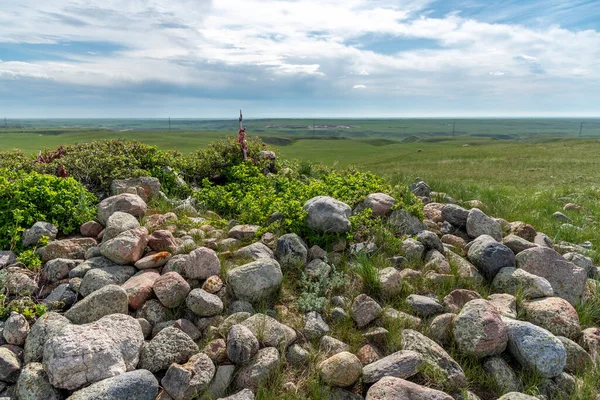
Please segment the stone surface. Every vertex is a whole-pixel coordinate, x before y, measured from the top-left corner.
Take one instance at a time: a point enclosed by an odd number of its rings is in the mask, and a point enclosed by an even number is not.
[[[16,382],[19,376],[20,371],[22,367],[22,363],[19,355],[12,351],[8,348],[3,345],[0,349],[0,380],[6,382],[12,383]]]
[[[37,245],[40,240],[44,237],[47,237],[50,241],[55,239],[58,232],[58,228],[52,224],[47,222],[37,221],[31,228],[27,229],[23,232],[22,241],[22,246],[27,247]]]
[[[342,341],[337,339],[330,336],[324,335],[321,339],[319,343],[319,347],[325,354],[329,356],[342,352],[350,350],[350,346]]]
[[[547,330],[527,322],[514,320],[507,318],[503,318],[508,330],[508,343],[507,350],[525,369],[532,370],[537,370],[540,375],[550,378],[557,376],[561,373],[566,363],[566,351],[560,340],[559,340]]]
[[[132,177],[134,178],[120,179],[116,179],[111,182],[110,188],[110,192],[112,195],[116,195],[127,192],[132,189],[145,201],[153,200],[160,197],[160,191],[161,187],[159,179],[154,177]]]
[[[87,250],[97,245],[96,239],[90,238],[73,238],[71,239],[56,240],[49,243],[40,250],[41,257],[43,262],[58,258],[73,259],[84,259]]]
[[[451,343],[452,338],[453,322],[457,314],[451,313],[445,313],[435,317],[431,322],[429,326],[428,336],[434,340],[434,341],[442,346],[445,346]]]
[[[246,365],[240,369],[234,379],[234,384],[238,389],[246,388],[256,392],[259,385],[275,373],[279,362],[279,351],[273,347],[265,347],[267,348],[260,349],[251,361]]]
[[[407,304],[411,309],[414,313],[421,317],[428,317],[434,315],[439,314],[444,312],[444,308],[437,300],[430,297],[414,294],[410,294],[406,300]]]
[[[441,213],[444,220],[456,227],[461,228],[466,226],[469,213],[469,211],[459,206],[452,204],[446,204],[442,209]]]
[[[227,357],[235,364],[245,364],[256,354],[259,348],[259,344],[258,340],[254,335],[247,327],[238,324],[239,325],[232,325],[227,334]]]
[[[155,282],[160,276],[159,271],[152,269],[140,271],[126,281],[122,286],[127,294],[130,307],[136,310],[141,308],[148,299],[150,299],[153,293],[153,286]]]
[[[307,213],[307,225],[312,229],[318,231],[334,233],[345,233],[350,231],[351,225],[349,218],[352,212],[351,207],[346,204],[331,197],[323,196],[317,196],[306,201],[303,208]]]
[[[176,272],[169,272],[162,275],[154,281],[153,291],[160,302],[167,308],[175,308],[181,305],[186,299],[191,290],[189,284],[181,275]]]
[[[148,241],[148,231],[144,227],[128,230],[121,233],[114,238],[104,242],[100,247],[101,254],[105,257],[118,264],[124,265],[129,264],[133,264],[141,258]]]
[[[306,266],[304,270],[305,273],[308,277],[316,279],[320,279],[323,277],[327,277],[331,271],[331,266],[320,259],[316,259],[309,262]]]
[[[241,325],[247,327],[258,340],[262,347],[286,347],[295,341],[297,336],[296,332],[288,326],[279,322],[272,317],[262,314],[255,314],[242,322]]]
[[[26,318],[22,315],[18,313],[13,311],[5,322],[3,328],[2,332],[3,336],[7,343],[13,345],[22,347],[25,343],[27,337],[30,331],[30,327],[28,322]]]
[[[523,238],[513,234],[511,234],[503,238],[502,243],[509,247],[516,255],[522,251],[526,250],[530,248],[539,247],[534,243],[530,242]]]
[[[324,320],[322,316],[318,313],[314,311],[310,311],[305,316],[305,324],[303,330],[304,336],[310,340],[319,339],[330,331],[330,327]]]
[[[147,369],[151,372],[157,372],[168,368],[173,363],[185,363],[193,355],[199,352],[198,346],[194,342],[186,333],[174,327],[167,327],[159,332],[150,342],[144,343],[140,355],[138,368]]]
[[[294,233],[291,233],[280,236],[277,240],[276,245],[276,252],[277,260],[279,261],[283,268],[296,268],[304,266],[307,260],[308,250],[306,245],[300,237]]]
[[[191,311],[195,314],[202,317],[209,317],[220,314],[223,310],[223,301],[216,295],[209,293],[202,289],[195,289],[188,293],[186,300],[186,304]]]
[[[18,379],[16,387],[16,395],[19,400],[62,400],[63,398],[59,391],[52,387],[48,380],[47,375],[42,364],[37,362],[35,363],[30,363],[24,367]]]
[[[364,327],[373,321],[378,317],[382,310],[381,306],[374,300],[365,294],[361,294],[355,298],[351,306],[351,314],[353,319],[359,328],[363,328]]]
[[[170,366],[161,381],[161,385],[169,394],[175,400],[185,400],[190,399],[204,392],[208,387],[215,374],[216,369],[210,358],[205,353],[198,353],[190,358],[186,363],[182,365],[175,363]]]
[[[251,259],[255,261],[264,258],[274,258],[274,254],[272,250],[264,244],[260,242],[257,242],[241,248],[234,252],[234,256],[241,258],[247,258]]]
[[[369,364],[379,361],[383,356],[382,352],[373,345],[371,344],[364,344],[356,353],[356,355],[359,359],[363,367]]]
[[[398,209],[393,211],[388,219],[388,222],[396,234],[404,234],[412,236],[417,234],[422,231],[427,230],[427,226],[417,217],[413,215],[407,211],[402,209]]]
[[[104,229],[103,225],[95,221],[88,221],[80,226],[80,232],[82,236],[96,238]]]
[[[384,193],[374,193],[367,195],[364,201],[358,205],[355,211],[359,212],[365,209],[372,209],[372,216],[377,217],[384,217],[388,215],[391,211],[395,203],[395,199],[391,196]]]
[[[517,318],[516,303],[516,298],[512,295],[503,293],[501,294],[493,294],[488,296],[488,300],[496,309],[501,315],[507,317],[515,319]]]
[[[177,243],[172,233],[168,230],[155,230],[149,237],[148,241],[148,245],[151,249],[155,251],[162,252],[166,251],[172,253],[177,249]]]
[[[325,382],[332,386],[345,387],[353,385],[358,380],[362,373],[362,366],[359,359],[354,354],[347,352],[340,352],[321,362],[318,367],[320,373]]]
[[[277,291],[281,284],[283,276],[279,263],[272,259],[259,259],[259,260],[231,269],[227,271],[227,281],[236,297],[241,300],[256,301],[267,298]]]
[[[239,240],[249,240],[253,238],[257,233],[261,226],[254,225],[250,225],[244,224],[246,225],[238,225],[234,226],[229,230],[228,235],[231,239],[232,238]]]
[[[434,233],[430,231],[421,231],[416,236],[418,241],[424,245],[426,250],[432,250],[430,249],[436,250],[443,254],[444,248],[443,244],[438,236]]]
[[[70,289],[68,282],[57,286],[42,302],[47,305],[48,309],[53,310],[65,310],[71,308],[76,301],[78,297],[77,293]]]
[[[521,384],[517,376],[514,371],[503,358],[497,356],[488,358],[483,363],[483,369],[491,378],[497,387],[501,388],[502,393],[513,392],[517,392],[521,390]]]
[[[16,258],[17,258],[16,254],[12,251],[2,250],[0,250],[0,269],[6,268],[8,266],[16,262]]]
[[[19,272],[11,272],[13,271],[7,273],[4,283],[4,288],[8,294],[18,296],[31,295],[35,296],[38,292],[38,287],[36,283],[27,275],[23,273]]]
[[[254,393],[249,389],[244,389],[230,396],[218,399],[216,400],[254,400],[255,398]]]
[[[563,336],[574,340],[578,339],[581,334],[581,328],[577,312],[573,306],[567,301],[558,297],[549,297],[540,299],[521,302],[521,309],[524,314],[523,319],[528,321],[549,331],[556,336]]]
[[[106,226],[107,220],[114,212],[121,211],[132,215],[137,218],[141,218],[146,214],[147,206],[142,198],[136,195],[127,193],[121,194],[109,197],[101,201],[98,205],[98,211],[97,216],[100,223]]]
[[[67,259],[62,259],[58,259],[50,260],[44,265],[44,270],[46,274],[46,280],[50,283],[56,282],[60,280],[65,279],[69,276],[69,272],[79,264],[79,262],[75,260]]]
[[[83,325],[66,325],[59,331],[48,339],[44,345],[43,364],[51,384],[56,387],[71,390],[115,376],[125,373],[134,369],[138,363],[140,350],[144,339],[140,325],[135,319],[126,315],[117,314],[106,316],[95,322]]]
[[[138,400],[154,400],[158,394],[159,388],[158,382],[151,372],[143,369],[133,371],[124,373],[114,377],[109,378],[93,384],[72,394],[67,400],[115,400],[119,399]]]
[[[423,356],[419,353],[408,350],[402,350],[389,355],[373,363],[367,365],[363,367],[363,382],[368,383],[373,383],[379,381],[382,377],[390,376],[400,378],[408,378],[416,374],[420,369],[424,362]]]
[[[382,294],[386,296],[394,296],[400,294],[402,289],[402,276],[396,268],[392,267],[388,267],[378,271],[378,276],[381,286]]]
[[[508,337],[507,329],[498,312],[494,306],[484,299],[477,299],[467,302],[458,315],[454,320],[453,331],[455,341],[460,351],[466,354],[479,358],[500,354],[504,351],[507,345]]]
[[[126,290],[116,285],[108,285],[94,292],[82,300],[78,302],[70,309],[65,313],[65,317],[75,324],[86,324],[98,320],[103,317],[112,314],[127,314],[129,301]]]
[[[444,349],[432,340],[412,329],[403,329],[401,341],[403,350],[411,350],[421,354],[425,361],[436,367],[440,373],[448,379],[448,381],[457,387],[460,387],[466,383],[466,377],[460,365],[454,360],[450,356]]]
[[[369,388],[366,396],[366,400],[450,400],[454,400],[451,396],[443,392],[413,383],[400,378],[390,377],[385,377]]]
[[[506,394],[505,394],[498,399],[499,400],[540,400],[536,397],[528,395],[518,392],[511,392]]]
[[[530,273],[522,269],[516,268],[503,268],[495,276],[492,283],[492,287],[497,291],[514,295],[520,292],[525,298],[532,299],[543,297],[553,296],[554,292],[550,283],[547,279]]]
[[[517,267],[522,269],[532,274],[543,277],[551,284],[555,296],[563,298],[573,304],[575,304],[581,300],[584,290],[587,277],[585,270],[566,260],[558,253],[552,249],[540,247],[522,251],[516,256]]]
[[[186,277],[192,279],[205,279],[209,277],[220,273],[220,262],[215,251],[205,247],[201,247],[190,252],[184,265],[184,272]]]
[[[144,257],[135,262],[135,267],[142,270],[145,269],[160,268],[167,264],[172,257],[171,253],[165,251],[155,253]]]
[[[137,218],[130,214],[123,212],[117,211],[111,215],[108,219],[106,223],[106,227],[102,236],[102,241],[105,242],[116,237],[121,233],[131,229],[135,229],[140,227],[140,224]]]
[[[122,285],[134,275],[137,271],[134,267],[129,266],[116,265],[104,268],[95,268],[87,272],[83,278],[78,291],[82,296],[86,297],[98,290],[112,284],[117,285]]]
[[[452,313],[458,313],[462,308],[465,304],[472,300],[482,298],[476,291],[464,289],[455,289],[446,296],[445,296],[443,301],[443,305],[446,311]]]
[[[468,214],[466,225],[466,230],[469,236],[473,238],[476,238],[482,235],[486,235],[491,236],[494,240],[498,242],[502,240],[502,230],[499,223],[495,220],[487,216],[487,215],[477,208],[472,208]]]
[[[492,280],[501,268],[515,267],[515,255],[508,247],[496,241],[493,237],[486,235],[479,235],[470,245],[468,252],[468,258],[478,269],[481,274],[486,278]]]
[[[591,357],[580,345],[568,338],[561,336],[556,336],[560,340],[564,347],[566,352],[566,364],[564,370],[567,372],[575,374],[580,373],[584,371],[593,365],[593,361]]]
[[[136,316],[138,318],[143,318],[147,320],[152,325],[169,320],[170,313],[168,308],[164,307],[158,300],[154,299],[150,299],[137,311]]]
[[[55,312],[49,312],[38,318],[32,326],[24,346],[24,359],[25,363],[37,362],[42,360],[45,342],[49,339],[66,325],[69,324],[69,320],[63,316]]]

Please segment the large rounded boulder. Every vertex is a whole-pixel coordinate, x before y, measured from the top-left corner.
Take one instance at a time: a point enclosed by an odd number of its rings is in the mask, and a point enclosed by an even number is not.
[[[349,218],[352,214],[352,210],[350,206],[331,197],[325,196],[318,196],[307,200],[303,207],[308,214],[307,221],[308,226],[312,229],[318,231],[334,233],[345,233],[351,231],[351,224]]]
[[[479,358],[500,354],[505,350],[508,339],[507,329],[498,312],[492,304],[483,299],[476,299],[466,303],[458,315],[454,320],[453,327],[454,338],[460,351],[466,354]]]

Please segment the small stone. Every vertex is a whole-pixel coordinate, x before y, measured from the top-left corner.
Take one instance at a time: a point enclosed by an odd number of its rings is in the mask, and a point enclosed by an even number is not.
[[[223,286],[223,282],[219,276],[215,275],[213,275],[206,280],[202,286],[202,289],[209,293],[214,294],[221,290]]]
[[[308,250],[306,245],[302,239],[297,235],[293,233],[283,235],[277,239],[276,250],[277,259],[284,268],[297,268],[305,265],[307,260]]]
[[[25,400],[59,400],[63,399],[59,391],[52,387],[48,380],[47,375],[42,364],[36,362],[25,365],[18,379],[16,391],[17,398]]]
[[[295,330],[286,325],[281,323],[269,316],[262,314],[255,314],[240,323],[248,328],[254,335],[258,339],[261,346],[268,347],[286,347],[295,341],[297,336]]]
[[[429,332],[428,334],[434,341],[442,346],[446,346],[451,342],[452,336],[453,324],[456,314],[452,313],[445,313],[435,317],[431,322],[429,328]]]
[[[351,224],[349,218],[352,213],[351,207],[346,204],[331,197],[323,196],[317,196],[306,201],[302,208],[308,213],[307,222],[308,227],[314,230],[318,231],[342,234],[351,231]]]
[[[279,351],[273,347],[268,347],[259,350],[252,360],[246,365],[239,370],[234,380],[234,385],[238,388],[247,388],[256,391],[261,383],[273,375],[276,371],[280,361],[279,356]]]
[[[521,302],[521,309],[524,313],[524,319],[549,331],[556,336],[563,336],[573,340],[578,339],[581,334],[581,328],[577,312],[571,304],[562,298],[554,297],[545,298]]]
[[[354,384],[358,380],[362,373],[362,366],[359,359],[354,354],[347,352],[343,352],[336,354],[320,363],[318,368],[323,379],[331,386],[346,387]]]
[[[362,365],[365,366],[380,360],[383,356],[381,352],[373,345],[369,344],[364,344],[356,353],[356,355],[359,359]]]
[[[181,305],[186,299],[190,291],[190,286],[187,281],[176,272],[169,272],[159,277],[154,283],[153,290],[159,300],[166,308],[175,308]]]
[[[37,245],[40,240],[44,237],[48,238],[50,241],[55,239],[58,232],[58,228],[51,223],[38,221],[31,228],[27,229],[23,232],[22,246],[27,247]]]
[[[281,284],[283,277],[280,265],[277,261],[270,259],[259,259],[259,260],[231,269],[227,271],[227,281],[238,299],[252,301],[257,301],[267,298],[277,291]]]
[[[164,252],[158,252],[142,258],[135,262],[134,266],[141,270],[146,269],[153,269],[162,267],[167,264],[167,263],[172,257],[171,253],[163,251]]]
[[[517,315],[516,308],[516,298],[512,295],[503,293],[501,294],[493,294],[488,296],[488,300],[496,309],[501,315],[510,318],[516,319]]]
[[[122,286],[126,291],[128,298],[130,307],[136,310],[142,307],[147,300],[152,296],[154,283],[160,276],[158,271],[151,269],[140,271],[126,281]]]
[[[133,264],[141,258],[148,241],[148,233],[146,228],[137,228],[122,232],[114,238],[107,241],[103,242],[100,248],[102,255],[107,258],[118,264],[124,265],[129,264]]]
[[[353,319],[359,328],[363,328],[378,317],[382,310],[381,306],[371,298],[365,294],[361,294],[355,298],[352,304],[351,309],[351,314]]]
[[[565,367],[565,371],[574,374],[582,372],[593,365],[593,362],[591,357],[582,347],[572,340],[562,336],[557,336],[563,345],[565,349],[567,358]]]
[[[30,331],[30,327],[29,324],[23,315],[20,314],[13,311],[5,322],[2,333],[3,333],[3,336],[7,343],[17,346],[23,346],[25,342]]]
[[[502,391],[502,393],[511,392],[517,392],[521,390],[521,385],[517,376],[513,370],[503,358],[497,356],[495,357],[490,357],[483,362],[483,367],[485,371]]]
[[[363,381],[366,383],[373,383],[379,381],[382,377],[391,376],[399,378],[408,378],[418,373],[425,360],[422,355],[416,352],[408,350],[404,350],[402,351],[398,351],[375,362],[367,365],[363,369]]]
[[[443,305],[446,311],[452,313],[458,313],[463,306],[470,301],[481,297],[478,293],[472,290],[462,289],[455,289],[446,296],[443,301]]]
[[[428,317],[432,315],[439,314],[444,312],[444,307],[436,300],[429,297],[420,295],[413,294],[408,296],[406,300],[408,305],[412,310],[416,314],[422,317]]]
[[[259,348],[259,342],[249,329],[242,325],[233,325],[227,334],[227,356],[234,364],[245,364],[256,354]]]
[[[443,392],[413,383],[400,378],[390,377],[384,377],[368,389],[366,400],[393,400],[397,399],[416,400],[454,400],[451,396]]]
[[[500,354],[505,350],[508,340],[508,336],[507,329],[498,312],[494,306],[485,300],[481,299],[477,299],[467,302],[458,315],[454,320],[453,331],[455,342],[457,343],[459,350],[466,354],[479,358]]]
[[[515,255],[508,247],[498,242],[490,236],[486,235],[479,235],[471,244],[468,251],[468,258],[478,269],[485,278],[489,279],[493,279],[498,272],[503,268],[511,267],[515,268]]]
[[[192,279],[206,279],[211,276],[220,274],[221,266],[216,253],[211,249],[204,247],[200,247],[189,253],[184,268],[185,277]]]
[[[153,250],[159,252],[167,252],[174,253],[177,247],[177,243],[171,232],[167,230],[155,230],[149,237],[148,242],[148,246]]]
[[[287,348],[286,353],[286,360],[290,363],[294,365],[304,365],[309,360],[310,354],[308,351],[298,344],[292,344]]]
[[[382,294],[386,296],[394,296],[400,294],[402,290],[402,276],[399,271],[392,267],[388,267],[383,269],[378,272],[378,275],[382,290]]]
[[[232,238],[243,241],[252,239],[257,233],[260,227],[256,225],[236,225],[229,230],[228,235],[231,239]]]
[[[185,364],[181,365],[176,363],[171,364],[161,382],[162,386],[174,400],[186,400],[192,398],[200,393],[203,393],[208,387],[215,374],[216,369],[210,358],[206,354],[200,353],[191,357]]]
[[[21,371],[22,363],[19,356],[12,351],[6,347],[0,347],[0,380],[7,382],[12,383],[16,382],[18,378]]]
[[[88,221],[80,226],[80,232],[83,236],[88,237],[96,238],[104,229],[104,227],[99,223],[95,221]]]
[[[223,302],[219,297],[213,294],[209,293],[202,289],[194,289],[187,295],[186,303],[189,309],[197,315],[203,317],[208,317],[220,314],[223,310]]]
[[[305,317],[305,323],[303,331],[306,337],[310,340],[318,339],[326,334],[331,330],[320,314],[314,311],[308,312]]]
[[[321,338],[320,343],[320,349],[324,351],[328,355],[333,355],[342,352],[347,351],[351,348],[349,345],[335,338],[326,335]]]
[[[72,394],[68,399],[73,400],[114,399],[154,400],[158,394],[159,388],[158,382],[152,373],[143,369],[139,369],[121,374],[95,383]]]
[[[191,356],[199,351],[198,347],[186,333],[174,327],[167,327],[159,332],[151,341],[144,344],[140,356],[138,368],[147,369],[152,372],[157,372],[168,368],[173,363],[185,363]]]
[[[498,242],[502,240],[502,230],[499,223],[493,219],[487,216],[487,215],[477,208],[472,208],[469,212],[466,224],[466,230],[470,237],[476,238],[482,235],[488,235]]]

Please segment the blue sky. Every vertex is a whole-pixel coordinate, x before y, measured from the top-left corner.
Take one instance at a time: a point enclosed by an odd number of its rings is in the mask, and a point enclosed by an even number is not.
[[[151,117],[212,118],[235,117],[236,109],[243,108],[247,117],[361,117],[600,116],[600,1],[510,0],[146,0],[124,2],[120,0],[18,0],[5,3],[0,11],[0,112],[9,118],[88,117]]]

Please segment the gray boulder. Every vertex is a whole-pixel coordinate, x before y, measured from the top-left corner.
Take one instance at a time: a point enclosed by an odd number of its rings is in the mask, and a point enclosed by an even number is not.
[[[21,373],[22,364],[20,356],[13,351],[7,347],[2,346],[4,347],[0,347],[0,380],[5,382],[12,383],[16,382],[19,376],[20,371]]]
[[[61,315],[55,312],[49,312],[38,318],[31,328],[30,332],[25,343],[24,350],[24,360],[26,364],[41,361],[43,356],[44,346],[45,342],[70,323],[68,319]]]
[[[184,265],[184,273],[183,275],[190,279],[206,279],[214,275],[219,275],[221,268],[220,261],[216,253],[211,249],[205,247],[201,247],[190,252]]]
[[[159,179],[154,177],[132,177],[134,178],[120,179],[116,179],[111,182],[110,189],[111,195],[116,195],[126,193],[131,190],[136,192],[144,201],[148,201],[157,198],[161,196],[160,190],[161,186]]]
[[[421,295],[411,294],[406,299],[408,305],[412,310],[416,314],[421,317],[428,317],[433,315],[440,314],[444,312],[444,307],[437,300],[430,297]]]
[[[515,255],[508,247],[496,241],[493,237],[486,235],[479,235],[471,244],[468,251],[468,258],[478,269],[481,274],[486,278],[491,280],[503,268],[515,268]]]
[[[540,247],[525,250],[519,253],[516,258],[517,267],[522,269],[529,273],[546,278],[552,287],[555,296],[563,298],[573,304],[578,303],[582,298],[587,278],[587,274],[585,270],[566,260],[558,253],[552,249]]]
[[[259,385],[275,373],[280,361],[279,358],[279,351],[273,347],[265,347],[267,348],[260,349],[252,360],[246,365],[239,370],[234,380],[235,387],[242,389],[249,389],[255,391],[258,389]]]
[[[141,227],[141,228],[132,229],[122,232],[112,239],[109,240],[102,243],[100,247],[101,254],[105,257],[118,264],[124,265],[127,264],[133,264],[137,261],[142,258],[146,246],[148,242],[148,232],[146,228]]]
[[[19,400],[62,400],[64,397],[50,384],[46,373],[42,364],[37,362],[27,364],[22,370],[16,385],[16,395]]]
[[[0,269],[3,269],[12,264],[16,262],[16,254],[12,251],[8,251],[0,250]]]
[[[241,322],[241,324],[249,329],[263,347],[286,347],[295,341],[297,336],[295,330],[286,325],[279,322],[273,318],[263,314],[256,314]]]
[[[257,339],[247,327],[238,324],[231,326],[227,334],[227,357],[235,364],[244,364],[250,360],[255,355],[259,348],[259,343]]]
[[[219,400],[254,400],[255,398],[254,393],[249,389],[244,389],[230,396],[222,398],[216,399]]]
[[[208,317],[220,314],[223,310],[223,302],[218,296],[210,293],[202,289],[194,289],[187,295],[186,304],[189,309],[197,315],[203,317]]]
[[[398,234],[415,235],[422,231],[427,230],[427,226],[417,217],[413,215],[407,211],[402,209],[398,209],[393,211],[388,220],[388,222],[394,231],[394,232]]]
[[[151,341],[144,344],[140,356],[139,368],[147,369],[151,372],[157,372],[169,368],[173,362],[181,364],[187,362],[190,357],[200,351],[195,342],[185,333],[180,329],[170,326],[160,331]]]
[[[366,396],[366,400],[425,400],[453,400],[452,396],[438,390],[432,389],[400,378],[392,377],[385,377],[369,388]]]
[[[116,237],[121,233],[131,229],[135,229],[140,227],[140,224],[137,218],[130,214],[123,212],[117,211],[110,216],[107,221],[103,236],[102,237],[102,241],[105,242]]]
[[[134,370],[138,363],[140,350],[144,341],[142,330],[138,322],[128,315],[116,314],[106,316],[95,322],[83,325],[66,325],[59,331],[48,339],[44,345],[43,364],[52,385],[56,387],[71,390]]]
[[[272,250],[264,244],[260,242],[257,242],[241,248],[234,252],[234,256],[241,258],[247,258],[251,259],[255,261],[262,258],[274,258],[274,254]]]
[[[508,352],[525,368],[531,370],[535,370],[544,377],[552,378],[560,374],[563,370],[566,364],[566,352],[562,342],[548,331],[542,328],[527,322],[503,318],[508,330]]]
[[[65,313],[65,317],[75,324],[86,324],[98,320],[103,317],[112,314],[127,314],[129,303],[127,293],[122,287],[110,284],[94,292],[77,303]]]
[[[12,345],[19,346],[23,346],[30,331],[30,327],[28,322],[26,318],[22,315],[18,313],[13,311],[5,322],[3,328],[2,332],[3,336],[7,343]]]
[[[516,254],[517,254],[524,250],[531,248],[537,247],[539,246],[531,242],[530,242],[523,238],[514,234],[510,234],[502,239],[502,243],[508,247]]]
[[[270,259],[259,259],[259,260],[231,269],[227,273],[227,280],[236,297],[241,300],[256,301],[267,298],[276,292],[280,287],[283,277],[280,265],[277,261]]]
[[[391,211],[396,202],[394,198],[384,193],[372,193],[367,196],[363,202],[356,207],[355,212],[359,212],[367,209],[371,209],[373,217],[384,217],[388,215]]]
[[[517,392],[521,390],[521,384],[515,372],[502,357],[496,356],[485,359],[483,363],[483,368],[493,381],[502,391],[502,393],[511,392]]]
[[[318,196],[308,200],[302,208],[308,213],[307,224],[312,230],[335,233],[345,233],[351,231],[351,224],[349,218],[352,214],[352,210],[350,206],[331,197],[323,196]]]
[[[456,227],[461,228],[466,226],[469,213],[469,211],[457,205],[453,204],[446,204],[442,209],[442,215],[443,219],[451,224]]]
[[[304,266],[306,264],[308,251],[307,247],[303,240],[299,236],[294,233],[289,233],[278,238],[276,244],[276,252],[277,260],[279,261],[283,268],[295,268]]]
[[[454,338],[460,351],[466,354],[479,358],[500,354],[504,351],[507,345],[508,335],[506,326],[502,320],[500,315],[494,306],[484,299],[476,299],[467,302],[458,315],[454,320],[453,327]]]
[[[56,240],[52,241],[47,245],[39,250],[43,262],[58,258],[75,259],[84,259],[87,250],[97,245],[96,239],[90,238],[72,238],[70,239]]]
[[[407,379],[419,372],[424,360],[423,356],[419,353],[408,350],[401,350],[363,367],[363,382],[368,383],[373,383],[379,381],[382,377],[390,376]]]
[[[319,339],[330,331],[329,325],[325,322],[320,314],[314,311],[311,311],[305,315],[305,323],[304,327],[303,332],[306,337],[311,340],[315,339]]]
[[[22,246],[27,247],[37,245],[39,241],[42,237],[46,237],[50,240],[54,240],[58,232],[58,228],[51,223],[38,221],[31,228],[27,229],[23,232]]]
[[[126,193],[121,194],[109,197],[101,201],[98,205],[98,211],[97,216],[99,222],[106,226],[107,220],[114,212],[121,211],[132,215],[137,218],[141,218],[146,214],[147,206],[143,199],[137,195]]]
[[[191,399],[198,395],[203,393],[208,387],[215,374],[216,369],[210,358],[205,353],[198,353],[190,358],[188,362],[182,365],[175,363],[170,366],[165,375],[161,381],[162,386],[174,400],[184,400]]]
[[[59,259],[50,260],[45,264],[44,269],[46,274],[46,278],[49,283],[52,283],[60,280],[65,279],[69,276],[70,271],[76,267],[81,262],[75,260],[67,259],[63,259],[59,258]]]
[[[363,328],[373,321],[379,316],[382,311],[381,306],[374,300],[370,297],[365,294],[361,294],[354,299],[351,308],[351,314],[353,319],[359,328]]]
[[[403,255],[410,261],[418,261],[423,259],[425,248],[421,243],[414,239],[408,238],[402,243],[401,250]]]
[[[104,287],[112,284],[117,285],[121,285],[128,281],[132,276],[136,274],[137,270],[134,266],[115,265],[110,267],[102,268],[95,268],[86,273],[82,280],[81,284],[79,288],[79,292],[83,297],[87,297],[92,293]]]
[[[469,236],[473,238],[476,238],[482,235],[488,235],[498,242],[502,240],[502,229],[499,223],[494,219],[487,216],[487,215],[477,208],[472,208],[469,212],[466,225],[466,230]]]
[[[554,292],[548,280],[542,277],[531,274],[522,269],[512,268],[502,268],[496,275],[492,283],[492,287],[499,292],[515,295],[520,291],[521,291],[524,297],[530,299],[553,296]]]
[[[159,388],[158,382],[154,376],[149,370],[139,369],[134,371],[124,373],[114,377],[109,378],[93,384],[72,394],[67,400],[118,400],[122,399],[135,400],[154,400],[158,394]]]

